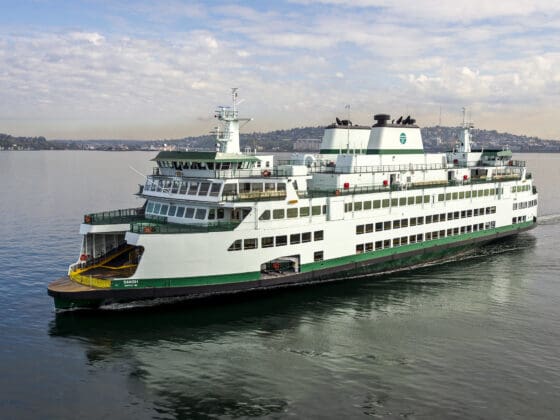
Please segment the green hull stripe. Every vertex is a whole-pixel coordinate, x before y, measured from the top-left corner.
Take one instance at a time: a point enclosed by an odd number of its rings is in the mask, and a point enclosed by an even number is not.
[[[422,149],[368,149],[366,153],[368,154],[379,155],[387,154],[391,155],[406,154],[424,154],[424,150]]]
[[[388,256],[391,256],[423,249],[427,252],[434,246],[453,244],[461,241],[485,237],[490,237],[496,234],[521,229],[531,226],[534,222],[530,221],[522,223],[449,237],[402,246],[336,258],[301,265],[301,273],[330,268],[348,264],[361,262]],[[260,271],[233,274],[180,278],[132,279],[123,279],[113,280],[111,284],[112,289],[151,288],[156,287],[174,287],[215,285],[260,280]]]

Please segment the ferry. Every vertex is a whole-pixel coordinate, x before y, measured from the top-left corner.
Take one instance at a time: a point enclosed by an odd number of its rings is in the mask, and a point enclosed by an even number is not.
[[[136,193],[143,203],[140,207],[84,215],[80,230],[83,240],[77,261],[70,265],[67,275],[49,284],[48,291],[57,309],[97,308],[118,303],[158,299],[190,299],[332,281],[347,281],[351,278],[400,269],[443,259],[484,243],[532,229],[537,223],[538,192],[524,161],[513,159],[511,150],[473,149],[472,126],[464,117],[457,146],[447,153],[425,153],[420,128],[411,117],[392,119],[388,114],[376,114],[372,126],[353,125],[350,120],[338,120],[325,128],[319,154],[295,154],[284,160],[240,148],[239,130],[250,119],[239,117],[237,90],[233,89],[231,106],[217,107],[216,151],[161,151],[154,159],[154,168]]]

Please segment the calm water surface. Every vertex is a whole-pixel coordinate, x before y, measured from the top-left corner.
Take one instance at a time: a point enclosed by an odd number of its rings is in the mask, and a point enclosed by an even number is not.
[[[140,205],[132,194],[142,179],[132,168],[147,174],[153,153],[57,152],[0,152],[0,417],[5,418],[194,418],[283,417],[302,418],[355,418],[368,417],[422,419],[441,418],[507,419],[522,418],[556,419],[560,410],[560,252],[558,248],[560,229],[560,155],[525,155],[539,188],[541,223],[534,231],[476,250],[463,261],[454,261],[390,275],[202,305],[180,304],[129,310],[56,314],[45,289],[49,281],[64,274],[70,262],[76,259],[80,243],[78,229],[83,213]]]

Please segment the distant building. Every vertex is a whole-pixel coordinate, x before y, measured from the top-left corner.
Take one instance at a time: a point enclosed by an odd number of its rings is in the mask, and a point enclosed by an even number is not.
[[[310,138],[308,139],[300,139],[296,140],[293,146],[293,150],[296,151],[302,151],[319,152],[320,149],[321,139],[314,139]]]

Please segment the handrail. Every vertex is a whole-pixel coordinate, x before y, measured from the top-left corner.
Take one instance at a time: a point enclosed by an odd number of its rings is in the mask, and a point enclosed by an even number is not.
[[[134,220],[141,219],[144,217],[144,208],[140,207],[141,208],[136,208],[122,209],[103,212],[96,213],[92,213],[84,215],[84,223],[93,225],[100,224],[112,224],[129,223]]]
[[[218,222],[206,224],[189,224],[167,223],[161,223],[146,221],[133,223],[130,226],[130,232],[140,234],[166,234],[189,233],[201,233],[227,231],[233,230],[241,223],[233,222]]]

